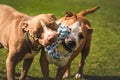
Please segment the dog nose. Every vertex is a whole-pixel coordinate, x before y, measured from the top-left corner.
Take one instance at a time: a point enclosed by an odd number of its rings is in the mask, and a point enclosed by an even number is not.
[[[70,47],[75,47],[76,45],[76,44],[75,40],[69,40],[68,43],[68,45],[72,46]]]
[[[65,43],[71,47],[72,48],[76,46],[76,40],[71,38],[67,38],[65,41]]]

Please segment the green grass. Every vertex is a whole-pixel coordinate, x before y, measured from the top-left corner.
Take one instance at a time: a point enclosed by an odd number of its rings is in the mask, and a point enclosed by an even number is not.
[[[89,56],[87,57],[86,64],[84,69],[84,73],[85,75],[83,80],[120,80],[120,62],[119,64],[120,58],[120,14],[120,4],[119,6],[120,0],[76,0],[0,0],[0,3],[5,4],[7,4],[15,8],[19,11],[25,13],[29,15],[35,15],[43,13],[52,13],[56,15],[59,18],[64,16],[63,13],[67,11],[72,11],[76,13],[77,13],[81,10],[91,8],[95,6],[100,6],[101,8],[93,14],[88,15],[87,17],[90,21],[94,30],[92,40],[91,46],[91,50]],[[42,75],[39,63],[39,58],[40,54],[38,54],[35,58],[33,63],[28,73],[27,79],[30,80],[42,80]],[[4,49],[1,49],[0,52],[0,80],[6,80],[6,76],[5,61],[8,52]],[[80,57],[79,55],[72,63],[72,68],[71,66],[72,72],[72,76],[76,73],[78,64]],[[51,66],[50,64],[50,72],[51,80],[53,80],[54,79],[57,68],[57,67],[52,64]],[[17,73],[16,71],[17,79],[22,66],[22,62],[16,67]],[[74,77],[69,78],[64,80],[75,80]]]

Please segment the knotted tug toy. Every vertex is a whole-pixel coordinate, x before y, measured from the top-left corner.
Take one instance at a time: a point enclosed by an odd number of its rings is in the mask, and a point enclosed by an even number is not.
[[[58,31],[59,35],[58,36],[58,40],[52,44],[46,47],[45,50],[47,52],[48,56],[57,60],[59,60],[65,57],[70,54],[72,53],[68,51],[67,50],[64,54],[62,53],[58,50],[58,45],[62,43],[62,42],[70,33],[70,29],[66,26],[65,26],[60,23],[58,25],[59,27],[57,31]],[[62,48],[61,50],[63,50]]]

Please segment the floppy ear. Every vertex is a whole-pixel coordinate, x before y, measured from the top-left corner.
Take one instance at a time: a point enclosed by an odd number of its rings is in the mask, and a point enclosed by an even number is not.
[[[91,34],[93,31],[93,30],[90,26],[86,24],[85,27],[87,30],[87,34]]]
[[[48,14],[49,16],[55,20],[57,20],[57,19],[54,14]]]
[[[29,27],[28,21],[24,21],[22,24],[22,30],[25,32],[29,31],[28,30],[28,25]]]
[[[65,11],[66,17],[72,17],[74,15],[71,11],[67,11],[66,13]]]

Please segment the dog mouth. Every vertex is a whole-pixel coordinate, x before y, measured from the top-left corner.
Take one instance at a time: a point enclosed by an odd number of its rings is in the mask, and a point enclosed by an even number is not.
[[[76,41],[74,40],[68,42],[64,41],[62,43],[63,47],[69,52],[71,52],[75,49],[76,45]]]
[[[40,42],[38,43],[45,47],[49,46],[56,42],[58,38],[59,37],[54,36],[56,37],[50,39],[50,40],[45,39],[41,39],[37,40]]]
[[[59,34],[58,36],[58,40],[54,43],[49,46],[45,47],[45,51],[46,51],[49,57],[59,60],[71,55],[76,47],[77,45],[77,40],[76,36],[74,32],[71,32],[71,31],[67,26],[61,25],[61,23],[58,25],[60,26],[58,30]]]

